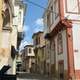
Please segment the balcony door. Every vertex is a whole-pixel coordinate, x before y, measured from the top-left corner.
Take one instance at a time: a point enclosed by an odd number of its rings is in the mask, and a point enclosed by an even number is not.
[[[61,60],[58,64],[58,68],[59,76],[59,80],[64,80],[64,62],[62,61]]]

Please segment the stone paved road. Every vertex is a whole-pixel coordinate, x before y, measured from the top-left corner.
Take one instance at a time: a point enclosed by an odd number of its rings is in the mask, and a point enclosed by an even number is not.
[[[18,75],[18,79],[16,80],[51,80],[49,78],[42,76],[44,75],[34,74],[25,73],[21,73]]]

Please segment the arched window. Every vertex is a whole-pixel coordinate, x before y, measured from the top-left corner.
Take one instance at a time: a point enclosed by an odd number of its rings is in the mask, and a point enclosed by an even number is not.
[[[62,34],[60,32],[58,35],[57,42],[58,50],[58,54],[59,54],[63,53],[63,45]]]
[[[10,25],[10,17],[9,10],[7,8],[5,11],[5,17],[3,19],[3,27],[9,27]]]
[[[3,22],[3,27],[9,27],[10,25],[10,14],[8,5],[7,0],[4,0],[2,12]]]

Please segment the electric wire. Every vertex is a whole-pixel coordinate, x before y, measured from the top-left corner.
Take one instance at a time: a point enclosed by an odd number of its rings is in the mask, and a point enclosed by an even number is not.
[[[57,13],[55,12],[42,6],[41,5],[34,2],[30,0],[27,0],[25,1],[37,7],[41,8],[50,12],[54,14],[59,14]],[[78,6],[76,5],[72,10],[72,11],[76,9],[75,8]],[[70,15],[67,15],[66,19],[70,17]],[[35,26],[34,28],[36,28]],[[60,16],[61,15],[59,15],[59,16]]]
[[[32,1],[28,0],[25,1],[29,3],[30,3],[36,6],[37,7],[41,8],[50,12],[54,13],[55,14],[59,14],[55,12],[42,6]]]

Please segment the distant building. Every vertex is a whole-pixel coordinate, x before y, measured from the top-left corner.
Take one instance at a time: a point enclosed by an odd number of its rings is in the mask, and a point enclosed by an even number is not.
[[[45,47],[45,41],[44,37],[43,32],[39,31],[40,32],[34,33],[32,37],[33,37],[33,42],[35,55],[35,62],[36,64],[35,63],[36,72],[39,73],[43,74],[45,71],[45,55],[44,51]]]
[[[16,56],[16,72],[22,71],[22,57],[21,56],[23,55],[19,54],[17,55]]]
[[[50,43],[50,49],[49,47],[50,51],[49,53],[50,59],[50,75],[53,77],[57,78],[59,80],[79,80],[80,78],[80,39],[79,41],[80,37],[79,35],[80,33],[80,3],[79,5],[80,1],[80,0],[71,0],[73,1],[69,0],[48,0],[48,7],[45,12],[44,15],[44,23],[45,27],[44,34],[45,32],[45,37]]]
[[[34,47],[33,45],[26,45],[24,49],[24,52],[22,54],[22,61],[23,71],[25,71],[29,73],[31,72],[35,72],[35,60]]]

